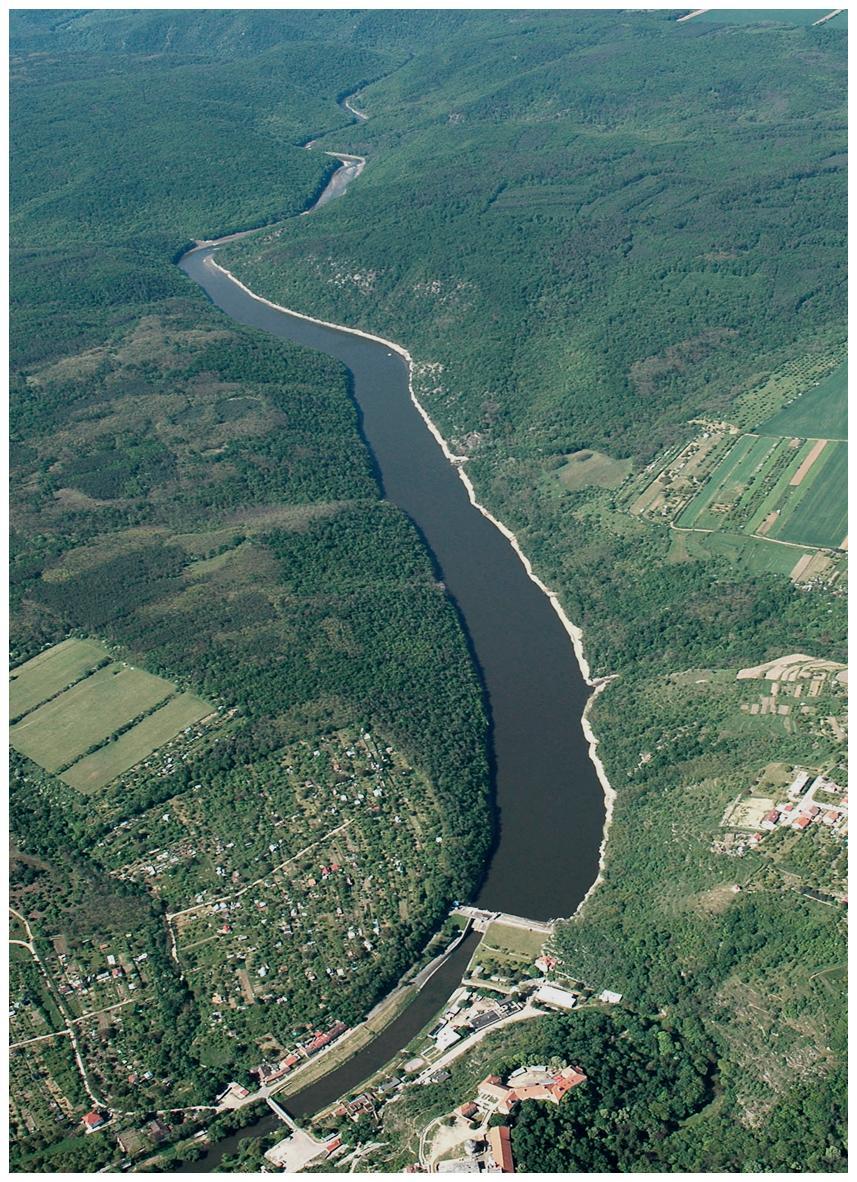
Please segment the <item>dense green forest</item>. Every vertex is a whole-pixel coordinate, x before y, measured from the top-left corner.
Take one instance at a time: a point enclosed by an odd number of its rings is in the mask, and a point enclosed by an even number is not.
[[[845,957],[842,915],[795,893],[769,864],[737,868],[711,849],[724,806],[771,759],[828,766],[842,755],[840,744],[812,729],[798,734],[742,717],[734,669],[791,650],[845,660],[845,600],[830,588],[799,592],[787,578],[691,557],[666,529],[622,514],[610,489],[564,490],[556,474],[568,454],[590,447],[632,462],[635,472],[692,434],[691,420],[729,420],[751,404],[753,392],[805,358],[833,370],[845,353],[843,213],[844,185],[844,30],[773,22],[674,25],[668,13],[499,15],[477,54],[454,34],[357,95],[370,120],[322,141],[367,154],[367,170],[338,208],[277,238],[262,233],[230,248],[230,265],[254,290],[324,317],[381,333],[405,344],[417,360],[417,392],[456,452],[470,455],[468,470],[482,499],[512,528],[583,634],[594,673],[619,675],[596,701],[592,718],[617,800],[604,881],[579,920],[559,930],[555,943],[570,977],[625,992],[634,1008],[691,1018],[717,1067],[717,1097],[675,1141],[682,1149],[647,1161],[582,1140],[573,1122],[528,1114],[514,1133],[532,1169],[748,1168],[842,1168],[841,1129],[825,1117],[843,1087],[842,989],[825,982]],[[754,889],[730,894],[730,876]]]
[[[172,260],[191,238],[295,214],[313,200],[331,169],[325,158],[303,151],[301,139],[349,120],[335,104],[340,89],[380,75],[403,57],[306,40],[298,31],[246,62],[229,51],[215,70],[209,43],[167,55],[107,42],[59,48],[41,13],[20,14],[21,39],[13,56],[11,636],[13,664],[70,635],[99,637],[113,653],[207,696],[219,709],[214,722],[95,795],[82,795],[16,755],[12,768],[13,898],[36,930],[49,971],[64,974],[49,936],[77,966],[134,934],[133,953],[145,957],[144,999],[111,1017],[108,1040],[80,1026],[81,1049],[97,1090],[119,1107],[146,1111],[212,1102],[230,1068],[240,1077],[264,1057],[257,1040],[272,1028],[289,1040],[319,1019],[317,991],[294,989],[289,1006],[243,1024],[254,1035],[214,1061],[207,1010],[169,955],[164,899],[132,873],[116,876],[115,836],[154,826],[186,797],[216,835],[225,808],[245,838],[241,864],[252,877],[271,871],[271,821],[247,777],[276,786],[288,747],[346,728],[376,730],[418,771],[411,784],[412,808],[426,792],[445,844],[411,848],[403,864],[411,906],[385,922],[391,949],[341,991],[340,1016],[353,1024],[391,987],[436,930],[452,899],[469,896],[482,873],[490,832],[485,714],[461,626],[417,533],[404,516],[382,501],[342,368],[334,362],[236,326],[181,277]],[[85,1095],[69,1074],[66,1115],[39,1128],[40,1078],[16,1055],[14,1083],[24,1109],[12,1151],[18,1169],[99,1169],[116,1153],[116,1140],[77,1136]],[[178,905],[187,904],[214,868],[203,854],[174,879]],[[22,986],[14,1004],[27,1014],[33,991]],[[295,827],[289,838],[295,849],[309,838]]]
[[[778,22],[686,22],[664,12],[159,12],[13,13],[12,405],[13,645],[16,662],[72,632],[97,634],[127,656],[233,709],[228,739],[203,753],[213,792],[293,739],[372,716],[451,802],[447,888],[466,891],[484,855],[484,720],[462,636],[413,530],[379,498],[341,372],[325,359],[254,336],[214,312],[170,264],[190,238],[275,222],[304,208],[325,181],[329,159],[302,146],[360,152],[369,163],[345,198],[275,237],[263,230],[228,249],[228,265],[265,297],[400,341],[415,356],[417,393],[467,466],[481,500],[510,527],[579,626],[594,674],[616,674],[590,715],[617,798],[602,886],[554,942],[568,976],[627,995],[618,1016],[572,1015],[509,1036],[509,1052],[582,1059],[592,1081],[555,1111],[528,1107],[512,1131],[521,1168],[549,1170],[842,1170],[844,935],[841,909],[805,897],[761,858],[737,865],[710,848],[724,807],[770,760],[833,767],[842,752],[830,735],[742,715],[735,670],[790,651],[844,660],[845,607],[837,588],[798,589],[786,578],[679,551],[668,527],[628,516],[608,488],[565,489],[556,475],[568,454],[591,446],[632,464],[635,473],[692,434],[691,420],[740,420],[755,391],[806,360],[832,371],[844,356],[845,29]],[[173,790],[161,780],[107,793],[100,811],[30,765],[15,765],[14,835],[75,893],[65,908],[88,908],[106,880],[89,856],[122,805],[142,814]],[[181,1047],[171,1069],[194,1098],[209,1093],[213,1077]],[[163,1002],[193,1038],[193,1000],[172,975]],[[123,884],[147,929],[160,930],[146,895]],[[335,100],[353,91],[369,122],[353,123]],[[59,1168],[60,1159],[28,1146],[27,1168]],[[388,545],[381,565],[369,542],[381,530]]]

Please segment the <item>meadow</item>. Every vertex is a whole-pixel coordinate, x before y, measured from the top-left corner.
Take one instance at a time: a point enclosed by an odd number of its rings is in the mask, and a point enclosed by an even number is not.
[[[795,436],[807,438],[847,439],[847,418],[848,365],[846,360],[824,379],[792,401],[756,429],[758,434],[767,435]]]
[[[213,705],[189,693],[182,693],[171,699],[116,739],[77,761],[60,776],[64,782],[82,792],[97,791],[146,758],[154,751],[173,739],[180,731],[212,713]]]
[[[72,637],[55,645],[10,671],[9,698],[10,718],[17,719],[71,685],[82,677],[110,660],[109,654],[102,644],[97,641],[80,639]]]
[[[93,746],[104,741],[114,732],[172,695],[175,687],[169,682],[141,670],[111,664],[88,677],[49,702],[33,711],[11,729],[11,746],[50,772],[66,766]]]

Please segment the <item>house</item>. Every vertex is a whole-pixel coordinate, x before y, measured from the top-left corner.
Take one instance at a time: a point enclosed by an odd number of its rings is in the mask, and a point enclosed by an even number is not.
[[[779,813],[776,809],[772,809],[764,816],[760,824],[760,827],[767,830],[773,830],[775,827],[779,819]]]
[[[101,1127],[107,1122],[107,1117],[96,1111],[89,1111],[83,1118],[83,1123],[87,1132],[91,1132]]]
[[[448,1026],[437,1036],[436,1045],[438,1050],[442,1051],[448,1048],[461,1039],[461,1035],[450,1026]]]
[[[578,1067],[569,1066],[554,1075],[553,1082],[549,1087],[550,1098],[554,1103],[559,1103],[563,1096],[572,1088],[586,1081],[587,1077]]]
[[[460,1106],[458,1110],[459,1114],[466,1119],[469,1119],[475,1115],[479,1110],[477,1104],[471,1101]]]
[[[169,1134],[170,1130],[168,1126],[158,1119],[154,1119],[146,1125],[146,1131],[153,1144],[158,1144]]]
[[[618,1004],[622,999],[623,995],[609,990],[604,989],[598,996],[598,1000],[610,1004]]]
[[[500,1172],[507,1173],[515,1173],[515,1168],[512,1153],[510,1131],[506,1126],[497,1126],[489,1129],[487,1137],[490,1151],[494,1161]]]
[[[477,1093],[480,1098],[489,1102],[496,1102],[505,1101],[509,1093],[510,1089],[503,1084],[499,1076],[495,1075],[490,1075],[478,1085]]]
[[[797,817],[791,824],[791,828],[794,830],[803,831],[811,825],[813,819],[809,816],[804,814]]]
[[[793,781],[788,790],[788,796],[794,800],[798,799],[807,789],[812,778],[811,773],[807,771],[801,771]]]
[[[546,954],[538,957],[535,961],[535,967],[539,969],[542,973],[546,975],[553,971],[558,962],[557,958]]]

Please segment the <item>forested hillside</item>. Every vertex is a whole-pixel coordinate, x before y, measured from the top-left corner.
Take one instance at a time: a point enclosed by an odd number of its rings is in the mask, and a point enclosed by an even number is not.
[[[282,38],[248,63],[226,47],[218,65],[196,45],[164,54],[131,34],[123,45],[90,13],[93,38],[74,46],[46,30],[41,14],[21,15],[22,37],[13,60],[12,543],[12,662],[16,666],[70,635],[104,641],[113,664],[91,682],[133,663],[212,703],[214,712],[106,786],[83,792],[16,754],[12,771],[13,897],[60,997],[45,989],[24,947],[14,982],[15,1163],[21,1170],[95,1169],[115,1158],[117,1138],[83,1138],[80,1120],[91,1097],[139,1125],[144,1112],[211,1103],[228,1078],[242,1078],[265,1057],[264,1039],[296,1040],[323,1020],[356,1023],[416,960],[454,898],[469,896],[481,876],[490,836],[486,726],[480,689],[457,618],[416,532],[404,516],[382,501],[342,368],[331,361],[233,325],[181,276],[172,260],[191,238],[295,214],[312,202],[331,168],[326,158],[303,151],[302,138],[348,121],[334,101],[340,90],[391,69],[395,56]],[[224,960],[171,959],[166,915],[224,887],[262,879],[306,846],[330,841],[329,860],[358,865],[374,884],[352,895],[344,883],[337,920],[309,893],[303,950],[282,959],[279,998],[261,979],[278,950],[258,925],[242,952],[257,991]],[[63,1036],[38,1044],[45,1070],[34,1068],[26,1035],[61,1029],[80,1011],[78,1037],[91,1091],[87,1097]],[[360,783],[392,760],[370,810],[362,792],[323,810],[312,798],[336,781]],[[236,992],[248,1014],[228,1025],[211,1002],[213,979]],[[346,953],[339,927],[369,922],[376,947]],[[335,755],[372,732],[378,745],[362,761]],[[325,991],[314,985],[320,959],[345,964]],[[407,792],[408,826],[397,836],[393,817]],[[60,772],[77,753],[56,751],[49,764]],[[21,726],[40,726],[40,712],[28,706]],[[150,706],[128,706],[129,725]]]
[[[844,29],[791,22],[783,13],[760,21],[676,23],[665,13],[494,14],[490,30],[475,16],[471,41],[454,29],[353,100],[370,119],[321,141],[368,156],[367,168],[345,200],[316,221],[252,237],[228,250],[229,266],[254,289],[287,305],[399,340],[417,359],[417,393],[467,467],[481,499],[510,527],[579,625],[594,673],[619,675],[595,702],[592,718],[617,800],[603,886],[555,942],[569,977],[624,992],[631,1007],[664,1014],[670,1032],[697,1018],[717,1073],[717,1100],[698,1114],[662,1168],[729,1169],[750,1152],[746,1133],[768,1127],[799,1129],[808,1110],[817,1132],[842,1084],[843,921],[830,906],[798,893],[803,883],[830,881],[837,847],[818,843],[795,876],[796,851],[738,861],[717,851],[723,810],[771,764],[819,767],[844,780],[842,737],[810,706],[797,719],[764,717],[735,680],[737,668],[794,651],[845,660],[842,554],[806,550],[828,575],[805,583],[790,573],[802,551],[737,535],[677,530],[631,508],[662,467],[667,489],[690,441],[717,430],[748,430],[837,368],[845,349]],[[607,1168],[595,1149],[581,1158],[578,1140],[529,1119],[513,1134],[530,1164],[556,1169]],[[803,1134],[765,1138],[752,1168],[793,1169],[810,1153],[808,1126]],[[840,1135],[832,1126],[824,1161],[842,1166]],[[822,494],[835,501],[845,490],[834,482]]]
[[[367,167],[342,201],[242,240],[221,257],[254,291],[291,307],[399,340],[416,358],[417,394],[467,467],[481,501],[509,526],[577,625],[594,675],[615,675],[590,712],[616,801],[602,885],[553,942],[569,979],[625,994],[617,1020],[563,1018],[509,1041],[524,1054],[587,1055],[592,1088],[550,1115],[528,1111],[513,1130],[513,1148],[527,1169],[842,1170],[844,930],[836,839],[797,833],[736,858],[722,851],[723,811],[771,768],[811,767],[844,783],[840,682],[779,713],[738,670],[791,653],[844,661],[844,551],[818,550],[824,576],[802,582],[776,542],[681,530],[629,507],[695,436],[754,430],[844,360],[845,29],[784,19],[674,22],[674,12],[13,13],[12,617],[15,664],[75,632],[216,702],[219,720],[169,779],[154,771],[95,800],[18,759],[13,791],[17,907],[77,948],[138,928],[152,958],[153,1019],[180,1031],[172,1058],[146,1059],[150,1018],[127,1018],[111,1035],[129,1062],[172,1076],[182,1103],[205,1102],[239,1056],[201,1027],[199,1005],[168,957],[161,899],[135,882],[173,795],[186,825],[228,799],[252,830],[257,775],[296,764],[289,752],[303,739],[372,726],[416,771],[421,817],[446,817],[442,860],[413,859],[419,914],[400,920],[403,944],[415,948],[455,892],[466,895],[485,855],[485,721],[463,637],[415,532],[380,500],[341,370],[322,359],[245,332],[212,309],[170,263],[190,238],[279,222],[305,207],[324,182],[328,158],[302,145],[362,153]],[[18,1169],[98,1168],[98,1138],[60,1140],[70,1126],[55,1125],[51,1152],[34,1136],[18,1142]],[[191,886],[216,873],[215,850],[181,863]],[[107,875],[124,841],[140,847],[127,880]],[[285,810],[299,786],[277,771],[275,805]],[[369,121],[353,122],[336,100],[352,93]],[[272,852],[252,843],[245,856],[269,866]],[[647,1080],[660,1089],[654,1123]]]

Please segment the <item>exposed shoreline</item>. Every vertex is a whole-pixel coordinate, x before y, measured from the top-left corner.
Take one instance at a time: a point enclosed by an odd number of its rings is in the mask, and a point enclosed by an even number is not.
[[[594,691],[588,699],[581,718],[581,724],[588,746],[590,759],[594,767],[604,796],[605,816],[596,877],[572,915],[565,919],[576,917],[604,879],[607,840],[613,816],[616,793],[609,781],[602,761],[597,751],[599,742],[589,720],[590,709],[598,695],[613,678],[607,677],[593,679],[584,652],[582,630],[569,619],[563,610],[558,594],[552,590],[536,575],[515,534],[479,502],[472,482],[464,469],[467,457],[454,455],[440,431],[416,396],[413,381],[415,364],[409,351],[397,343],[373,333],[323,320],[276,303],[254,292],[232,272],[209,256],[205,262],[223,273],[253,299],[275,310],[311,323],[381,344],[405,359],[408,365],[408,386],[411,400],[448,461],[457,471],[467,491],[470,502],[510,543],[529,577],[548,599],[570,638],[583,679]],[[221,240],[200,244],[199,248],[217,246]]]

